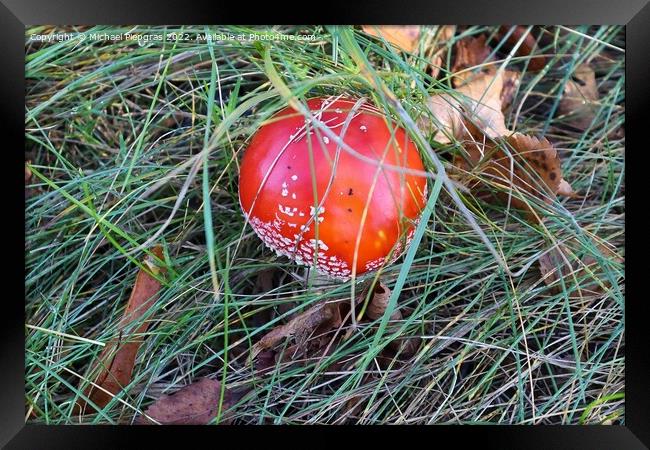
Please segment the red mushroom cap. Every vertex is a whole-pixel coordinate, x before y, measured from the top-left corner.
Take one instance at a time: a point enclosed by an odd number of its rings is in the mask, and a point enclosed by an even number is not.
[[[344,280],[351,277],[359,235],[356,263],[356,274],[375,270],[397,258],[409,243],[426,200],[427,178],[399,169],[404,168],[425,171],[416,147],[405,132],[376,108],[366,104],[354,111],[355,100],[329,97],[311,99],[306,103],[312,113],[364,159],[346,150],[291,108],[284,108],[257,131],[245,153],[241,164],[239,192],[242,209],[256,233],[271,249],[304,265],[314,266],[319,272]]]

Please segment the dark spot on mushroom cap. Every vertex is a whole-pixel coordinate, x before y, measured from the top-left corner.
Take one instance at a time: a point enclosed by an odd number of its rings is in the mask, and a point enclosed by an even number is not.
[[[351,195],[349,196],[353,195],[353,189],[351,188],[349,188],[348,195]]]
[[[291,166],[289,164],[287,167],[288,170],[291,170]]]
[[[556,173],[555,172],[551,172],[550,175],[549,174],[551,180],[555,180],[556,176]]]
[[[546,163],[544,163],[543,162],[542,167],[544,171],[548,171],[548,167]]]
[[[349,211],[347,212],[352,212],[352,209],[350,208],[346,209]]]

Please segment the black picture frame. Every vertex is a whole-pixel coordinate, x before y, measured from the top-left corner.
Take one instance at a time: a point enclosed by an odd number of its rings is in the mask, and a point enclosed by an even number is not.
[[[57,426],[25,425],[24,368],[24,304],[20,302],[20,283],[25,274],[18,261],[24,262],[24,249],[13,235],[24,233],[24,191],[20,181],[24,142],[24,34],[26,26],[34,24],[90,24],[305,23],[348,24],[356,23],[431,24],[626,24],[626,158],[632,154],[633,163],[626,166],[627,201],[643,204],[643,189],[633,187],[639,181],[641,166],[637,160],[644,151],[644,114],[650,95],[650,60],[650,4],[645,0],[627,0],[623,2],[547,0],[533,3],[510,0],[489,1],[405,2],[390,1],[355,3],[336,0],[308,14],[306,2],[286,2],[246,7],[240,2],[210,2],[185,4],[167,0],[154,2],[115,0],[106,1],[0,0],[0,55],[4,56],[0,76],[4,155],[11,163],[3,201],[12,208],[10,234],[5,234],[5,248],[15,241],[15,254],[6,255],[5,282],[15,288],[4,293],[0,364],[0,443],[11,449],[52,448],[129,448],[137,438],[146,438],[149,445],[178,440],[189,442],[208,433],[221,433],[213,445],[224,445],[242,432],[234,427],[167,427]],[[471,443],[479,448],[576,449],[641,449],[650,447],[650,391],[648,384],[650,353],[647,349],[648,329],[644,322],[648,312],[648,303],[642,295],[642,266],[628,261],[643,260],[643,249],[626,238],[626,278],[628,283],[626,301],[626,383],[625,426],[550,426],[418,427],[418,432],[432,433],[430,445],[444,442]],[[353,432],[363,438],[393,438],[400,442],[415,441],[412,428],[394,427],[387,429],[312,427],[298,432],[306,434],[304,445],[312,445],[320,434],[346,442],[342,434]],[[634,236],[643,218],[639,212],[628,211],[625,236]],[[281,434],[280,428],[245,431]],[[287,438],[278,436],[265,438],[270,442]],[[338,445],[326,438],[325,445]]]

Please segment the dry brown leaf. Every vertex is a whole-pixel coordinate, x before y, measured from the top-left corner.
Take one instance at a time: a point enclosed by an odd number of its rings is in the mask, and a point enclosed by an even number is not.
[[[578,66],[575,71],[571,79],[567,81],[564,87],[564,91],[559,106],[558,111],[560,115],[567,115],[570,120],[571,125],[583,130],[589,127],[597,113],[598,109],[598,101],[599,97],[596,83],[595,74],[590,65],[585,63]]]
[[[563,180],[559,157],[553,145],[546,139],[515,133],[498,141],[490,138],[469,123],[467,138],[463,146],[465,155],[456,155],[453,164],[462,171],[479,173],[482,180],[473,181],[470,187],[485,199],[489,199],[489,195],[495,193],[494,184],[505,188],[505,192],[500,191],[495,194],[503,202],[510,202],[513,207],[523,210],[527,219],[535,221],[536,217],[528,203],[512,194],[516,191],[529,194],[549,204],[561,188],[565,191],[568,184]],[[511,156],[504,150],[506,144]]]
[[[570,263],[568,259],[565,262],[564,258],[567,258],[567,251],[566,247],[562,246],[558,249],[557,245],[548,252],[543,254],[538,260],[543,281],[548,285],[552,285],[561,278],[567,277],[571,273]]]
[[[219,381],[207,378],[203,378],[184,387],[170,395],[164,395],[146,409],[144,416],[140,418],[139,423],[145,424],[180,425],[205,425],[209,423],[217,416],[221,394],[221,385]],[[223,424],[229,424],[232,420],[232,411],[228,411],[239,399],[225,388],[221,409],[222,413],[219,422]]]
[[[260,351],[256,358],[255,363],[255,369],[258,371],[263,372],[268,370],[274,367],[276,363],[276,353],[273,349],[264,350]]]
[[[452,138],[461,139],[466,133],[464,122],[473,121],[489,137],[505,136],[512,132],[506,128],[503,112],[510,103],[519,83],[520,73],[511,70],[503,71],[490,64],[488,58],[491,52],[484,35],[469,37],[459,40],[455,46],[455,59],[452,68],[452,82],[458,95],[442,94],[430,97],[428,105],[434,120],[424,116],[418,123],[424,130],[434,131],[433,139],[444,144],[451,142]]]
[[[455,138],[464,141],[465,157],[456,157],[453,162],[457,168],[468,171],[476,169],[485,178],[506,188],[506,192],[496,195],[503,200],[508,201],[516,208],[525,210],[528,219],[535,217],[529,205],[521,199],[510,195],[513,189],[531,194],[549,204],[555,194],[574,195],[571,187],[562,177],[560,162],[557,152],[547,140],[510,132],[506,127],[503,112],[511,102],[520,80],[520,73],[513,71],[503,71],[487,64],[490,53],[485,36],[461,39],[456,46],[456,57],[453,68],[455,89],[464,96],[460,101],[464,115],[457,111],[444,113],[438,100],[437,109],[431,108],[432,112],[446,119],[448,125],[445,131],[452,132]],[[511,147],[513,154],[512,158],[503,149],[504,144]],[[504,138],[497,143],[496,138]]]
[[[143,340],[143,335],[147,330],[148,322],[144,322],[129,334],[125,334],[129,325],[140,319],[157,300],[161,282],[142,269],[137,274],[135,283],[124,313],[119,324],[119,337],[111,341],[104,347],[94,368],[102,369],[94,382],[98,387],[91,385],[86,389],[85,394],[94,404],[101,408],[107,405],[113,397],[131,382],[132,372],[138,350]],[[165,269],[156,265],[155,259],[147,255],[143,264],[154,274],[164,274]],[[84,414],[93,412],[94,408],[88,406],[85,401],[79,400],[76,405],[77,414]],[[151,253],[159,259],[164,259],[161,246],[157,246],[152,249]]]
[[[491,52],[486,43],[486,38],[483,34],[477,37],[469,37],[459,40],[456,44],[456,57],[452,68],[453,76],[452,81],[456,90],[460,95],[460,100],[466,113],[465,120],[474,121],[490,137],[502,136],[511,133],[506,127],[503,113],[502,96],[504,88],[504,71],[498,71],[495,66],[487,64]]]
[[[340,301],[337,302],[333,302],[318,304],[310,308],[306,311],[298,315],[285,324],[278,326],[262,337],[253,347],[251,351],[251,360],[257,357],[261,352],[272,348],[286,338],[293,338],[302,345],[311,334],[317,335],[329,329],[337,327],[341,324],[341,316],[339,308]]]
[[[537,48],[536,39],[534,35],[528,32],[522,43],[517,50],[515,54],[517,57],[528,56],[532,54]],[[508,52],[515,46],[527,31],[527,27],[523,26],[516,26],[513,31],[506,40],[503,51]],[[530,58],[528,63],[527,70],[532,71],[540,71],[546,66],[546,57],[539,55],[537,55]],[[497,33],[497,38],[502,39],[507,35],[511,27],[507,26],[501,26]]]
[[[570,197],[578,197],[578,195],[573,189],[569,183],[564,179],[561,179],[557,190],[557,194],[560,195]]]
[[[437,78],[442,67],[445,61],[445,56],[447,44],[454,36],[456,29],[456,25],[444,25],[437,28],[434,44],[427,52],[430,63],[431,72],[430,74],[433,79]]]
[[[366,310],[366,317],[372,320],[380,319],[385,314],[392,291],[386,286],[380,282],[374,288],[370,302]],[[400,353],[402,357],[409,357],[413,355],[420,343],[420,339],[412,336],[406,336],[406,337],[394,340],[388,346],[392,351]],[[389,323],[401,321],[403,317],[402,313],[399,309],[395,309],[391,314]],[[389,325],[388,333],[395,332],[396,324]]]
[[[487,136],[493,138],[510,134],[512,132],[505,127],[505,120],[501,106],[501,92],[503,84],[503,74],[499,72],[495,74],[481,74],[455,90],[460,94],[456,97],[446,93],[430,97],[427,105],[434,119],[433,120],[428,116],[421,117],[418,124],[421,129],[433,133],[433,140],[443,144],[451,143],[453,139],[460,139],[466,135],[466,122],[472,121],[483,130]]]
[[[504,107],[502,103],[504,92],[504,71],[498,71],[492,67],[486,66],[485,70],[475,73],[468,71],[459,73],[455,72],[454,80],[456,95],[445,93],[430,97],[428,104],[433,120],[428,116],[424,116],[418,121],[418,125],[425,131],[432,132],[434,141],[444,144],[450,143],[452,138],[461,139],[466,133],[465,121],[472,121],[483,130],[488,137],[495,137],[507,135],[512,132],[506,128],[503,112]],[[474,39],[460,45],[460,62],[457,58],[454,66],[456,70],[464,70],[468,67],[473,67],[475,61],[483,57],[485,51],[479,50],[484,43],[481,39]],[[478,56],[471,56],[476,52],[483,52]],[[508,73],[509,80],[515,77]],[[467,41],[462,39],[460,43]]]
[[[453,76],[452,77],[452,82],[455,88],[468,82],[475,76],[482,73],[495,72],[494,68],[488,65],[483,65],[486,63],[491,52],[489,47],[486,44],[486,38],[484,34],[477,37],[473,36],[464,38],[456,42],[455,47],[455,58],[452,67]]]
[[[372,320],[376,320],[383,317],[387,307],[389,299],[391,295],[391,290],[382,283],[380,281],[375,287],[372,294],[372,297],[366,311],[367,317]],[[393,321],[402,319],[402,315],[399,310],[395,309],[389,319]]]
[[[521,155],[530,165],[533,170],[540,176],[548,192],[556,194],[559,188],[562,177],[562,172],[560,164],[560,160],[556,150],[550,142],[545,138],[539,138],[518,133],[516,133],[506,138],[506,142],[513,148],[517,155]],[[500,164],[505,167],[510,165],[511,158],[505,155],[500,159],[495,159],[495,163]],[[530,193],[534,193],[539,189],[531,186],[535,184],[532,179],[526,183]],[[524,180],[525,173],[520,175],[517,168],[514,168],[514,173]]]
[[[575,254],[565,245],[559,245],[555,246],[539,258],[540,273],[545,284],[551,287],[553,292],[558,293],[564,291],[560,279],[562,278],[566,287],[567,291],[571,291],[570,297],[574,298],[603,293],[603,287],[609,287],[610,284],[606,277],[599,274],[599,270],[602,266],[595,257],[589,254],[578,260]],[[607,260],[623,263],[623,259],[615,252],[603,244],[597,244],[597,248]],[[583,283],[576,289],[571,290],[576,281]],[[590,275],[590,270],[594,275]]]
[[[514,98],[515,93],[519,87],[521,76],[520,72],[511,70],[505,70],[503,74],[503,85],[502,90],[500,96],[501,104],[501,108],[503,112],[509,107],[512,102]]]
[[[453,68],[453,82],[459,95],[456,99],[450,94],[442,94],[431,97],[428,106],[434,120],[427,116],[420,119],[419,124],[423,129],[433,133],[433,139],[441,143],[450,143],[452,138],[462,142],[466,155],[454,157],[454,166],[462,171],[478,173],[484,181],[471,183],[471,187],[484,198],[489,198],[495,190],[494,185],[499,185],[503,190],[495,195],[515,208],[524,210],[527,220],[537,219],[530,205],[518,195],[512,195],[513,191],[530,194],[550,204],[555,195],[575,195],[567,181],[563,179],[558,154],[549,141],[513,132],[507,129],[503,112],[511,102],[520,79],[519,72],[499,70],[488,64],[490,52],[484,36],[461,39],[456,45],[456,56]],[[504,144],[511,148],[512,157],[503,149]]]
[[[417,48],[420,35],[420,26],[389,26],[363,25],[362,27],[363,31],[372,36],[382,38],[399,48],[407,52],[412,52]]]
[[[434,140],[442,144],[452,143],[452,139],[463,134],[463,109],[459,101],[451,95],[446,93],[432,96],[428,99],[428,107],[433,117],[433,119],[428,115],[421,116],[418,121],[418,127],[425,132],[432,133]]]
[[[499,71],[495,73],[488,71],[488,72],[477,75],[455,90],[463,96],[462,100],[466,113],[466,120],[470,120],[477,124],[484,132],[489,137],[505,136],[512,132],[505,127],[505,118],[502,111],[501,95],[503,87],[503,72]]]

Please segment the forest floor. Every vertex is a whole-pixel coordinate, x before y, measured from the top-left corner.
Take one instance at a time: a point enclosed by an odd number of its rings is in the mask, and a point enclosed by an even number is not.
[[[25,184],[26,278],[26,420],[42,423],[133,423],[149,418],[161,423],[364,423],[505,423],[509,424],[624,423],[624,126],[625,44],[623,27],[418,27],[384,31],[371,27],[278,27],[270,29],[239,27],[104,27],[32,28],[26,32]],[[238,197],[239,164],[253,133],[291,99],[342,95],[367,98],[413,136],[428,172],[431,214],[418,227],[412,250],[382,269],[344,282],[316,280],[300,266],[266,248],[243,216]],[[483,163],[458,164],[470,150],[453,127],[471,118],[467,108],[445,109],[446,120],[432,104],[446,95],[460,95],[493,108],[476,114],[493,123],[483,131],[504,153],[507,132],[545,139],[560,161],[562,186],[540,196],[516,182],[490,179]],[[517,147],[520,176],[547,181],[549,173],[535,169]],[[438,160],[459,188],[455,197],[439,181]],[[472,183],[479,181],[506,202],[475,192]],[[46,41],[32,38],[66,32],[78,38]],[[303,40],[269,39],[280,34],[306,36]],[[380,314],[369,318],[365,306],[380,306]],[[147,306],[130,317],[134,302]],[[463,75],[484,76],[482,85]],[[353,299],[358,303],[355,315],[348,313]]]

